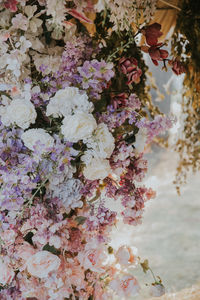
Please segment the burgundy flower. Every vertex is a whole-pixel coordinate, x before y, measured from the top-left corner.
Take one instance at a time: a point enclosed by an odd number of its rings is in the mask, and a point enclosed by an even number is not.
[[[127,83],[128,85],[134,82],[135,83],[139,83],[140,81],[140,77],[142,74],[142,70],[139,68],[136,69],[132,71],[132,72],[128,74],[128,81]]]
[[[128,102],[128,95],[125,93],[121,93],[117,95],[111,95],[112,99],[111,97],[111,104],[113,105],[114,109],[116,109],[126,107],[126,106]]]
[[[158,61],[161,61],[167,58],[168,56],[168,52],[169,51],[160,49],[159,43],[158,45],[152,46],[150,47],[148,51],[150,56],[152,60],[155,65],[158,65]]]
[[[184,66],[179,60],[176,59],[168,62],[170,63],[168,64],[172,65],[172,71],[177,75],[179,75],[186,72],[186,70]]]
[[[158,65],[158,61],[162,61],[166,59],[168,56],[168,52],[167,50],[163,50],[160,48],[164,45],[161,43],[159,43],[155,45],[150,47],[146,46],[142,46],[141,49],[143,51],[147,53],[149,53],[150,56],[153,62],[156,66]]]
[[[120,68],[123,74],[127,75],[128,79],[127,85],[128,84],[130,84],[134,82],[137,83],[139,83],[140,79],[140,77],[142,74],[142,72],[140,68],[138,68],[138,63],[136,59],[134,58],[127,58],[123,57],[119,62]]]
[[[158,41],[158,39],[163,33],[159,30],[161,29],[161,25],[157,23],[154,23],[150,25],[143,29],[142,32],[145,36],[147,44],[150,46],[152,46],[157,45]]]
[[[120,59],[119,63],[122,73],[127,75],[128,74],[137,68],[138,63],[136,59],[134,58],[126,58],[124,57]]]
[[[3,3],[5,7],[5,8],[10,9],[11,12],[16,12],[17,10],[17,6],[18,2],[15,0],[7,0]]]

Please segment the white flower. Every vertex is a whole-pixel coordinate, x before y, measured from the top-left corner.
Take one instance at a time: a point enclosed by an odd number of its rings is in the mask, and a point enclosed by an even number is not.
[[[7,265],[9,264],[4,263],[2,259],[0,259],[0,271],[1,269],[0,276],[0,285],[4,285],[3,286],[7,284],[10,284],[15,274],[12,268]]]
[[[23,36],[21,36],[19,40],[15,45],[16,48],[19,48],[20,46],[20,51],[23,53],[25,53],[27,50],[28,49],[32,46],[32,43]]]
[[[110,133],[106,124],[102,123],[97,126],[97,127],[91,138],[87,139],[86,143],[87,143],[88,148],[92,148],[92,152],[96,152],[97,155],[101,158],[109,158],[111,155],[115,147],[115,142],[114,138],[111,133]],[[84,162],[84,157],[83,160]]]
[[[150,290],[150,295],[154,297],[160,297],[165,294],[165,287],[161,284],[157,283],[159,284],[151,285]]]
[[[99,158],[93,158],[89,164],[83,169],[83,173],[86,178],[90,180],[104,179],[106,177],[111,173],[111,170],[110,165],[108,160]]]
[[[49,103],[47,106],[47,110],[46,115],[48,116],[53,115],[53,117],[66,116],[71,114],[77,110],[79,110],[85,112],[91,112],[93,108],[93,104],[88,101],[88,97],[86,93],[85,92],[81,93],[80,92],[78,88],[72,87],[65,87],[67,88],[58,91],[53,98],[51,98]]]
[[[20,14],[16,14],[14,18],[13,16],[11,23],[12,22],[14,28],[16,29],[20,29],[24,31],[26,31],[27,30],[29,25],[29,21],[23,14],[19,13]]]
[[[140,128],[137,134],[136,135],[136,140],[134,144],[135,147],[137,152],[143,152],[146,144],[147,137],[147,133],[146,128]]]
[[[1,120],[2,122],[5,126],[9,126],[11,124],[15,124],[24,129],[28,128],[32,122],[34,124],[37,116],[36,111],[34,106],[31,102],[24,99],[15,99],[11,101],[11,103],[6,107],[0,106],[0,114],[2,118]]]
[[[38,128],[40,129],[30,129],[23,133],[21,137],[26,147],[33,151],[34,151],[34,147],[37,147],[37,143],[39,142],[39,145],[38,145],[41,149],[42,146],[42,152],[47,152],[48,150],[48,148],[52,147],[54,143],[54,139],[43,129]]]
[[[96,129],[97,125],[95,120],[92,114],[90,114],[83,112],[78,112],[71,116],[72,115],[70,115],[64,118],[63,123],[61,127],[61,131],[67,141],[72,142],[77,142],[81,140],[85,139],[91,136],[92,132]]]
[[[43,278],[47,277],[49,273],[58,269],[60,265],[61,261],[60,261],[59,257],[47,251],[40,251],[35,254],[29,257],[29,258],[26,263],[27,269],[29,273],[33,276],[40,277],[38,278]]]

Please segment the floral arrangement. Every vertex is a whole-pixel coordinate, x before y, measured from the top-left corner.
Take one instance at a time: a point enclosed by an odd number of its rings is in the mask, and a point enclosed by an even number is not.
[[[147,261],[141,262],[135,249],[124,245],[117,249],[110,247],[112,227],[122,218],[125,224],[136,225],[141,223],[145,202],[155,197],[155,192],[141,184],[148,167],[144,155],[145,150],[155,137],[163,133],[173,125],[173,117],[158,114],[158,109],[153,107],[145,86],[145,75],[146,67],[142,58],[142,51],[147,52],[156,66],[161,62],[169,64],[177,75],[185,71],[183,65],[174,58],[168,60],[168,52],[161,48],[165,44],[157,42],[162,33],[160,24],[147,25],[155,9],[156,1],[138,1],[135,7],[131,1],[84,1],[44,0],[32,1],[0,0],[0,182],[1,186],[0,201],[1,205],[0,216],[1,247],[0,264],[0,299],[36,299],[40,300],[53,299],[112,299],[117,296],[125,299],[138,293],[140,286],[133,274],[133,269],[140,263],[145,272],[150,269]],[[120,211],[111,211],[106,204],[111,198],[121,205]],[[151,287],[162,294],[164,289],[160,279],[156,278]],[[142,34],[146,38],[146,44],[140,47],[137,38]],[[137,30],[133,29],[132,22],[136,24]],[[132,10],[131,19],[126,18]]]
[[[200,37],[200,24],[199,20],[200,14],[200,3],[192,0],[185,0],[180,3],[180,10],[177,18],[176,27],[174,31],[172,42],[172,50],[175,56],[179,57],[179,61],[183,62],[186,72],[183,84],[182,101],[183,123],[184,125],[179,139],[176,144],[176,150],[179,154],[180,158],[175,181],[178,193],[180,193],[181,184],[182,185],[186,183],[187,176],[187,172],[192,169],[193,172],[198,171],[200,168],[199,134],[200,114],[199,109],[200,87],[200,82],[199,78],[200,74],[199,52],[200,48],[198,41]],[[191,25],[194,26],[194,31],[189,30]]]

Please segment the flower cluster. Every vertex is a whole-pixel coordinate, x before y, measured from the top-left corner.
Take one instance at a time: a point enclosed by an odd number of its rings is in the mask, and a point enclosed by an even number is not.
[[[137,94],[129,89],[132,82],[139,84],[142,73],[139,62],[133,57],[123,56],[118,61],[108,62],[102,54],[102,38],[89,36],[83,29],[82,22],[92,25],[92,21],[86,17],[87,12],[93,12],[95,8],[90,1],[37,0],[31,6],[28,1],[7,0],[0,3],[0,177],[0,245],[0,299],[36,299],[40,300],[87,299],[112,299],[113,294],[126,298],[139,292],[139,283],[129,270],[137,265],[138,259],[135,249],[122,244],[118,250],[112,248],[110,234],[112,228],[121,217],[125,224],[135,225],[140,224],[146,201],[154,197],[155,192],[141,184],[147,170],[147,162],[144,156],[144,146],[152,141],[154,137],[169,128],[172,124],[171,120],[164,116],[157,116],[153,121],[145,117],[144,109]],[[157,39],[161,31],[146,28],[147,41],[152,48],[152,41],[158,48]],[[119,69],[128,79],[128,86],[122,91],[114,91],[119,82]],[[119,1],[110,1],[111,19],[115,14],[114,7],[120,3],[127,13],[132,1],[126,1],[126,5]],[[107,206],[107,201],[110,197],[121,203],[122,209],[118,211],[111,211]],[[174,72],[181,73],[181,69],[177,61],[173,63]],[[145,8],[144,14],[151,16],[152,10]],[[150,1],[137,1],[139,5],[145,5]],[[141,140],[141,130],[145,131],[145,139]],[[118,14],[117,21],[121,18]]]

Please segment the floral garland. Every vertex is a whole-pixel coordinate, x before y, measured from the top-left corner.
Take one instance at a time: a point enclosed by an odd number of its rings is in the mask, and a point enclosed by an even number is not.
[[[158,114],[158,110],[152,107],[145,89],[145,67],[142,57],[141,51],[148,52],[155,66],[159,61],[171,63],[173,72],[178,74],[184,71],[181,64],[173,59],[169,60],[167,51],[160,48],[165,45],[157,42],[162,33],[158,23],[148,26],[143,23],[135,34],[130,27],[114,26],[122,20],[112,5],[119,6],[122,1],[113,1],[101,10],[105,2],[100,0],[95,7],[92,1],[75,1],[51,0],[25,1],[7,0],[0,2],[0,118],[0,158],[1,208],[0,219],[1,223],[0,294],[1,299],[57,299],[111,299],[117,295],[125,299],[138,293],[140,284],[130,271],[139,263],[145,272],[150,269],[147,261],[141,262],[134,248],[123,245],[118,249],[113,249],[110,245],[110,231],[121,216],[125,224],[136,225],[141,223],[145,202],[155,196],[155,192],[141,184],[147,170],[147,162],[143,156],[146,146],[153,141],[154,137],[164,132],[172,126],[173,121],[170,117]],[[96,33],[92,38],[83,24],[91,24],[88,14],[98,12],[95,21]],[[106,203],[110,197],[121,203],[121,211],[117,213],[107,208]],[[162,294],[164,290],[161,279],[154,276],[153,289]],[[144,34],[147,44],[140,48],[137,44],[137,34]],[[145,14],[147,23],[151,14],[146,7]],[[147,1],[137,1],[139,5],[144,5]],[[124,9],[130,9],[130,1],[126,1],[128,5]],[[152,119],[148,115],[156,116]]]
[[[186,73],[183,84],[182,103],[182,109],[184,117],[184,127],[180,137],[176,145],[176,150],[179,154],[180,158],[175,181],[178,193],[180,193],[180,188],[183,183],[186,183],[187,173],[191,168],[193,172],[200,170],[199,132],[200,116],[199,106],[200,90],[200,82],[199,78],[200,74],[200,50],[198,41],[200,37],[200,2],[185,0],[181,2],[181,9],[178,15],[176,26],[173,37],[172,44],[172,50],[174,55],[178,56],[180,61],[185,64]],[[190,26],[194,27],[193,31],[190,30]]]

